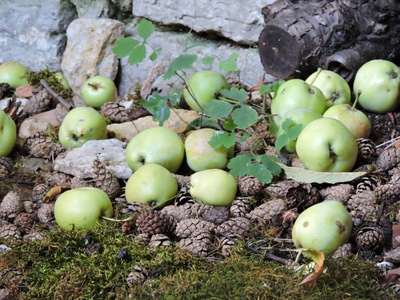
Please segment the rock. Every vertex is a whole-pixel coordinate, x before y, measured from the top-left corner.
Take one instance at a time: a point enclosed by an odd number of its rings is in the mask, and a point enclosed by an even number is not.
[[[162,1],[146,0],[133,0],[133,15],[139,17],[143,17],[156,22],[167,25],[173,25],[180,24],[190,28],[197,32],[213,32],[218,33],[227,38],[239,43],[250,45],[258,41],[258,38],[264,26],[264,19],[260,9],[268,4],[275,2],[275,0],[263,0],[245,2],[241,0],[222,1],[220,0],[211,1],[187,0],[166,0]]]
[[[227,73],[219,70],[219,61],[228,59],[232,53],[238,53],[237,65],[240,70],[240,79],[242,83],[251,87],[255,85],[262,79],[265,72],[259,57],[258,50],[253,48],[243,48],[219,42],[207,40],[200,38],[194,34],[187,33],[165,32],[155,30],[148,39],[148,43],[155,48],[162,48],[161,54],[154,62],[146,57],[141,63],[131,66],[126,57],[121,59],[120,66],[122,76],[120,76],[118,85],[119,95],[124,96],[129,93],[132,93],[136,83],[143,84],[154,67],[169,58],[172,60],[182,54],[187,46],[194,45],[198,45],[190,49],[185,53],[198,55],[198,59],[193,65],[192,70],[186,70],[188,77],[196,71],[205,70],[211,70],[220,72],[233,81],[237,80],[237,76],[232,72]],[[182,81],[175,76],[170,80],[166,81],[160,76],[154,83],[152,88],[160,92],[164,95],[174,90],[180,91],[183,87]],[[125,34],[129,37],[140,40],[135,27],[130,27],[126,29]],[[202,63],[201,59],[208,56],[215,56],[219,59],[214,59],[213,63],[207,66]],[[265,80],[270,81],[274,80],[274,77],[267,75]],[[152,48],[147,48],[148,53],[152,53]]]
[[[76,94],[80,94],[80,89],[83,83],[89,78],[98,75],[104,76],[114,80],[118,70],[118,58],[112,51],[116,40],[123,37],[124,24],[116,20],[101,18],[98,19],[92,18],[74,20],[69,26],[67,30],[68,41],[61,64],[61,68],[72,89]]]
[[[52,109],[32,116],[31,118],[34,119],[38,119],[42,121],[48,122],[51,125],[55,127],[59,126],[60,125],[60,121],[57,118],[56,113],[56,109]]]
[[[29,137],[33,135],[38,132],[47,130],[51,125],[50,123],[39,119],[31,118],[27,118],[22,122],[18,131],[17,142],[16,140],[17,145],[22,146],[23,146],[28,137]]]
[[[69,24],[76,16],[75,8],[69,1],[19,0],[2,0],[0,3],[0,30],[1,34],[0,41],[0,63],[8,61],[17,61],[28,67],[33,71],[43,70],[48,66],[50,70],[55,70],[59,69],[60,64],[63,52],[65,48],[65,33]]]
[[[69,0],[75,5],[78,14],[78,18],[112,18],[116,16],[116,11],[117,9],[113,3],[108,0],[94,0],[90,1],[84,0]]]
[[[153,116],[146,116],[130,122],[121,123],[117,124],[118,123],[111,124],[107,126],[108,131],[114,132],[117,139],[121,139],[129,141],[140,132],[146,129],[159,126],[159,123],[152,120]],[[174,111],[171,110],[171,114],[169,119],[165,122],[163,126],[171,129],[177,133],[182,133],[190,122],[200,117],[198,113],[192,110],[177,109]]]
[[[94,176],[93,163],[96,158],[100,159],[106,166],[106,169],[114,173],[117,178],[122,179],[127,179],[132,175],[132,171],[127,164],[125,158],[125,150],[127,143],[121,141],[116,139],[108,139],[104,140],[95,140],[89,141],[80,147],[71,150],[62,158],[57,158],[54,163],[54,170],[58,171],[78,177],[82,179],[86,178],[90,178]]]

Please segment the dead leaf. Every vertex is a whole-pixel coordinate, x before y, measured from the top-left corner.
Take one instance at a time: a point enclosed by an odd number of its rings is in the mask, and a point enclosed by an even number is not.
[[[67,190],[71,189],[71,184],[66,184],[68,183],[58,186],[52,187],[45,196],[44,196],[42,201],[45,203],[52,198],[57,196],[61,194],[63,192]]]
[[[28,85],[24,85],[16,88],[16,92],[19,98],[29,98],[33,96],[33,91],[35,88],[34,86]]]
[[[322,252],[312,249],[307,249],[301,253],[307,254],[310,256],[315,263],[315,267],[314,272],[308,275],[299,285],[309,285],[314,284],[316,280],[322,273],[324,268],[324,264],[325,256]]]

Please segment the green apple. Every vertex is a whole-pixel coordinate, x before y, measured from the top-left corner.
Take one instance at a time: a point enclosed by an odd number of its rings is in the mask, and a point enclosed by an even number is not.
[[[149,163],[154,164],[159,164],[168,169],[170,172],[175,173],[180,167],[184,158],[184,143],[177,133],[170,129],[165,127],[152,127],[154,128],[149,128],[142,131],[133,138],[128,144],[125,155],[128,166],[134,171],[138,170],[142,166]]]
[[[0,156],[7,156],[12,150],[16,142],[17,135],[17,131],[15,122],[1,109],[0,110]]]
[[[356,140],[349,130],[339,121],[332,118],[325,117],[313,121],[306,126],[301,132],[297,140],[296,147],[296,151],[299,158],[306,168],[310,170],[324,172],[346,172],[352,169],[356,161],[358,152],[358,148]]]
[[[351,100],[351,91],[349,85],[345,79],[338,74],[332,71],[328,70],[318,70],[312,74],[305,80],[307,83],[317,87],[322,91],[326,99],[328,108],[333,105],[342,104],[349,104]]]
[[[234,177],[229,173],[223,170],[219,169],[208,169],[210,170],[205,170],[192,174],[190,178],[190,193],[193,198],[197,201],[207,205],[222,206],[227,206],[231,204],[235,198],[237,190],[237,183]]]
[[[54,216],[56,221],[59,226],[67,230],[70,230],[76,228],[89,229],[97,224],[97,223],[102,216],[111,217],[113,213],[112,203],[106,193],[100,189],[92,187],[82,187],[67,191],[61,194],[57,199],[54,206]]]
[[[11,61],[10,62],[6,62],[0,65],[0,83],[7,83],[11,86],[10,87],[15,89],[16,88],[25,85],[29,84],[26,76],[29,69],[25,66],[20,63]]]
[[[129,202],[139,202],[147,204],[151,206],[164,206],[177,195],[178,189],[178,184],[174,176],[164,167],[158,164],[146,164],[131,175],[126,184],[125,192],[126,200]]]
[[[208,169],[223,169],[228,165],[229,159],[233,156],[234,152],[234,146],[228,149],[224,147],[221,147],[215,150],[209,143],[214,133],[218,132],[217,130],[209,128],[202,128],[193,131],[188,135],[185,141],[185,147],[186,159],[187,163],[191,170],[196,172]]]
[[[290,110],[283,115],[282,117],[282,121],[285,121],[287,119],[291,119],[293,123],[292,124],[288,129],[296,125],[302,124],[302,129],[311,122],[317,119],[322,118],[321,114],[313,110],[305,108],[296,108],[291,110]],[[292,139],[287,142],[287,143],[285,147],[288,152],[294,153],[296,150],[296,145],[297,139]],[[282,135],[285,131],[280,126],[277,136],[278,136]]]
[[[393,111],[398,107],[400,100],[400,70],[398,66],[391,62],[386,60],[377,59],[366,62],[357,72],[353,84],[353,92],[357,95],[360,91],[361,93],[358,99],[359,105],[365,110],[376,113],[385,113]]]
[[[117,90],[114,82],[110,79],[101,75],[97,75],[90,78],[85,81],[81,88],[81,93],[83,101],[89,106],[96,108],[100,108],[103,104],[107,102],[111,102],[115,101],[117,94]]]
[[[99,140],[107,138],[107,127],[106,122],[102,115],[92,107],[76,107],[67,113],[62,122],[59,128],[59,140],[65,149],[79,147],[90,140]]]
[[[290,110],[297,108],[308,108],[322,114],[324,113],[327,107],[326,98],[319,88],[311,85],[300,79],[291,79],[282,84],[278,89],[271,103],[271,113],[275,116],[273,117],[278,126],[283,121],[282,116]]]
[[[71,89],[71,88],[65,76],[60,72],[57,72],[54,74],[55,76],[58,80],[64,87],[66,89]]]
[[[348,104],[337,104],[327,109],[323,116],[326,117],[330,117],[338,120],[347,127],[347,128],[353,135],[356,139],[361,138],[368,138],[371,132],[371,124],[369,119],[363,112]]]
[[[295,223],[292,230],[292,238],[294,243],[297,248],[309,248],[323,252],[326,255],[332,254],[336,249],[349,241],[353,226],[353,224],[351,216],[344,205],[337,201],[324,201],[308,208],[300,214]]]
[[[219,93],[223,89],[229,89],[229,85],[225,77],[221,74],[217,72],[213,71],[199,71],[194,74],[187,82],[187,86],[184,90],[184,97],[187,104],[194,110],[200,112],[205,103],[210,100],[215,98],[217,93]]]

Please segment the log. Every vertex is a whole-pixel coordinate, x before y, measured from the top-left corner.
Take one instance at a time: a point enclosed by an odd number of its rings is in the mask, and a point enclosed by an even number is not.
[[[262,10],[264,17],[265,26],[259,37],[258,45],[261,62],[267,74],[283,79],[298,78],[305,79],[319,67],[337,72],[348,81],[352,80],[360,66],[371,59],[386,59],[398,64],[400,63],[400,0],[343,0],[333,1],[325,0],[321,1],[301,0],[294,1],[282,0],[266,6]]]

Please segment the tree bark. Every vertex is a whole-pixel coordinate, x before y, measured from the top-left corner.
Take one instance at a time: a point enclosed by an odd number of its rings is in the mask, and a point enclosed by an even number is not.
[[[398,64],[400,60],[400,0],[339,0],[335,1],[327,0],[318,1],[304,0],[291,1],[287,0],[281,0],[263,8],[262,12],[264,16],[265,26],[259,38],[259,54],[266,73],[283,79],[296,78],[305,78],[315,71],[319,67],[335,71],[341,75],[348,81],[352,80],[360,66],[371,59],[386,59]]]

